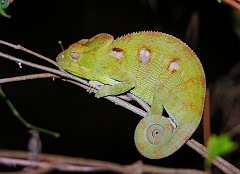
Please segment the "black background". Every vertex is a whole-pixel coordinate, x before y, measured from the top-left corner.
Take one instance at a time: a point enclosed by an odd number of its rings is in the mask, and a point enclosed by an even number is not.
[[[25,47],[55,60],[56,55],[62,50],[57,43],[60,39],[65,47],[83,38],[89,38],[101,32],[112,34],[115,38],[124,34],[136,31],[158,30],[175,36],[183,40],[191,14],[195,11],[199,12],[200,22],[198,41],[195,51],[203,65],[206,74],[208,87],[220,77],[227,73],[230,69],[239,59],[239,41],[232,28],[232,8],[213,0],[177,1],[165,1],[155,0],[156,4],[152,6],[145,0],[123,0],[119,1],[107,0],[84,0],[80,1],[74,0],[65,1],[15,0],[6,11],[11,15],[10,19],[0,17],[0,39],[16,44],[20,44]],[[61,133],[61,137],[57,139],[41,134],[43,145],[43,152],[104,160],[125,164],[129,164],[139,160],[149,164],[170,167],[193,168],[203,169],[203,158],[189,147],[185,145],[178,151],[169,157],[159,160],[149,160],[140,155],[135,147],[133,138],[134,130],[141,117],[111,103],[104,99],[96,99],[93,94],[89,94],[77,86],[59,80],[43,79],[9,83],[0,85],[3,90],[23,117],[31,123],[41,127],[56,131]],[[0,148],[26,150],[29,137],[26,129],[13,116],[4,102],[0,99]],[[0,78],[43,72],[23,65],[22,69],[14,62],[0,58]],[[52,66],[31,55],[0,45],[0,51],[28,60],[45,65]],[[201,125],[192,137],[202,143],[202,130]]]

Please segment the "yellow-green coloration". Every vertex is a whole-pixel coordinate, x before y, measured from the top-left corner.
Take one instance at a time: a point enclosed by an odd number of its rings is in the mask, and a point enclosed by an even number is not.
[[[137,148],[142,155],[148,158],[155,159],[162,158],[170,155],[176,151],[186,142],[196,129],[201,120],[205,95],[205,76],[200,62],[194,52],[188,46],[178,39],[172,36],[158,32],[140,32],[125,35],[115,40],[110,34],[99,34],[90,39],[84,39],[72,45],[67,49],[58,55],[57,60],[58,64],[71,73],[77,76],[93,81],[98,81],[105,85],[94,95],[98,98],[110,95],[118,95],[128,91],[134,94],[149,104],[151,108],[145,118],[140,121],[135,131],[135,143]],[[168,116],[162,116],[163,109],[167,110]]]

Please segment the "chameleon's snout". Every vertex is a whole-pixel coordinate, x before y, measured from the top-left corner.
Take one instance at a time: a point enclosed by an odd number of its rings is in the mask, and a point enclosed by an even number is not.
[[[56,61],[60,66],[65,60],[65,55],[66,57],[65,52],[64,50],[63,52],[59,53],[57,57],[56,56]]]
[[[56,58],[56,60],[57,62],[63,58],[64,58],[64,55],[63,54],[59,54]]]

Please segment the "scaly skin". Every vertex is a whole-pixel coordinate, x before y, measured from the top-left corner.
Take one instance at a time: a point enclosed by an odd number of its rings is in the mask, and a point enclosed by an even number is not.
[[[135,131],[135,143],[137,148],[142,155],[148,158],[155,159],[162,158],[170,155],[179,149],[190,137],[196,129],[201,120],[205,96],[205,76],[200,62],[194,52],[188,46],[178,39],[172,36],[158,32],[139,32],[125,35],[115,40],[111,35],[102,33],[90,39],[84,39],[72,45],[67,49],[58,55],[57,60],[58,64],[71,73],[77,76],[93,81],[97,81],[106,84],[94,95],[98,98],[110,95],[117,95],[129,91],[149,104],[151,108],[145,118],[140,121]],[[164,108],[170,116],[161,116]]]

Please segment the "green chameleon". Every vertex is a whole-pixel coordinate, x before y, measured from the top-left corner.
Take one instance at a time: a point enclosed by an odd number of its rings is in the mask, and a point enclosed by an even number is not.
[[[57,56],[57,63],[67,71],[75,75],[83,78],[89,80],[91,85],[95,85],[103,84],[102,88],[94,95],[98,98],[110,95],[118,95],[129,91],[149,104],[152,107],[145,117],[139,123],[136,128],[134,137],[136,146],[139,152],[144,156],[151,159],[159,159],[170,155],[179,149],[191,136],[198,126],[201,120],[205,97],[205,76],[200,62],[196,55],[188,46],[178,39],[172,36],[158,32],[138,32],[125,35],[114,40],[113,36],[103,33],[97,35],[90,39],[83,39],[71,45]],[[164,108],[169,116],[162,116]]]

